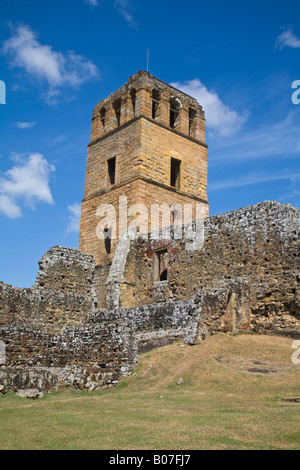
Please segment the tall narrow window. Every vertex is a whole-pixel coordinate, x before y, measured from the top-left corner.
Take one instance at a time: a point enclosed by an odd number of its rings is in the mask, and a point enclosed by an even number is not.
[[[132,104],[133,114],[135,116],[136,99],[136,90],[134,89],[132,89],[130,93],[131,95],[131,100]]]
[[[109,228],[105,228],[104,231],[104,241],[106,253],[109,254],[111,253],[111,229]]]
[[[181,219],[181,215],[180,210],[174,209],[172,209],[171,212],[171,222],[173,225],[175,221],[177,221],[180,216]]]
[[[103,130],[105,127],[105,120],[106,114],[106,110],[103,106],[103,108],[101,108],[100,113],[100,119],[102,124]]]
[[[116,184],[115,183],[116,164],[116,157],[114,157],[108,160],[108,171],[109,183],[112,185]]]
[[[180,189],[180,167],[181,161],[177,159],[173,158],[171,158],[171,168],[170,181],[170,185],[178,190]]]
[[[179,111],[181,106],[181,104],[179,100],[175,98],[172,98],[170,101],[170,127],[174,129],[178,126],[179,115]]]
[[[160,101],[160,93],[158,90],[154,89],[152,93],[152,119],[156,119],[158,116],[159,107]]]
[[[194,134],[196,110],[195,110],[191,108],[189,110],[189,136],[194,136]]]
[[[156,252],[156,256],[154,266],[154,282],[165,281],[168,279],[168,253],[167,249],[165,249]]]
[[[120,126],[121,112],[121,99],[117,99],[119,100],[115,101],[114,105],[113,105],[117,122],[117,125]]]

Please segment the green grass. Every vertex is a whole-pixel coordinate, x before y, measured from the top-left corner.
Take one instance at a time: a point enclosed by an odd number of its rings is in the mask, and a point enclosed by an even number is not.
[[[221,333],[192,347],[181,348],[181,344],[175,344],[140,355],[138,367],[131,376],[125,379],[116,387],[107,390],[90,392],[79,391],[80,396],[72,389],[44,395],[44,399],[34,400],[22,399],[11,393],[0,397],[0,449],[107,449],[112,450],[139,449],[168,450],[217,449],[300,449],[300,404],[287,402],[282,400],[300,396],[300,368],[291,363],[292,341],[286,338],[251,335],[230,336]],[[273,373],[260,375],[248,372],[255,361],[263,362],[263,367],[272,369]]]

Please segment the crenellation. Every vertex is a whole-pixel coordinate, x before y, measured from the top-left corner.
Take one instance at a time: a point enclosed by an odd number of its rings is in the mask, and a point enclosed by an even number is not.
[[[127,83],[117,91],[98,103],[94,109],[93,118],[96,122],[92,126],[92,133],[91,142],[99,138],[100,135],[107,133],[121,125],[136,117],[143,116],[156,121],[170,128],[170,110],[174,107],[170,104],[176,100],[179,104],[179,111],[181,115],[175,130],[191,136],[196,139],[201,136],[201,141],[205,143],[205,133],[203,133],[203,125],[205,128],[205,116],[202,108],[195,99],[154,77],[146,72],[141,71],[129,78]],[[101,109],[105,109],[107,114],[106,124],[102,133],[96,129],[102,129],[98,122],[101,122],[100,115]],[[189,132],[189,111],[193,109],[194,117],[194,129],[192,133]],[[120,110],[120,122],[116,119],[115,110],[116,108]],[[153,111],[153,99],[157,105],[155,114]],[[199,132],[196,131],[199,126]]]

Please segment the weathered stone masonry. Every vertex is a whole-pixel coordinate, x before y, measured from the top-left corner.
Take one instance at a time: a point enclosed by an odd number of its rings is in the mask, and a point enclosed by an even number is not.
[[[31,289],[16,288],[0,283],[0,340],[5,343],[6,355],[5,364],[0,365],[0,387],[2,392],[24,388],[53,389],[64,386],[93,389],[97,387],[111,386],[135,367],[138,352],[182,339],[189,344],[216,332],[243,332],[252,331],[290,335],[300,339],[300,256],[298,211],[290,205],[282,205],[271,201],[205,219],[205,243],[201,250],[186,251],[186,239],[158,241],[140,239],[120,242],[122,257],[118,260],[118,249],[113,265],[96,266],[93,257],[69,248],[54,247],[42,257],[36,282]],[[168,280],[155,283],[154,272],[156,249],[166,248],[168,255]]]
[[[112,305],[111,292],[115,293],[114,304],[123,307],[137,307],[142,305],[191,299],[204,289],[212,288],[221,283],[226,284],[237,279],[244,279],[251,301],[251,309],[248,320],[248,327],[257,331],[270,331],[286,334],[299,334],[300,304],[299,294],[300,272],[299,211],[288,204],[282,205],[275,202],[266,202],[206,219],[204,225],[205,239],[203,248],[199,250],[186,250],[187,239],[152,241],[149,236],[147,240],[139,239],[131,244],[122,273],[118,273],[119,281],[110,274],[108,280],[106,301]],[[155,282],[155,265],[157,254],[163,249],[167,250],[168,258],[168,281]]]
[[[207,146],[205,142],[205,116],[201,105],[193,98],[156,78],[143,70],[130,77],[125,85],[97,104],[93,112],[91,140],[88,146],[84,198],[82,203],[79,246],[79,250],[93,255],[97,264],[111,262],[119,239],[124,232],[123,225],[128,222],[127,217],[122,215],[122,224],[117,224],[116,238],[111,241],[111,249],[107,250],[97,231],[98,224],[101,219],[97,214],[98,207],[105,204],[113,205],[118,221],[120,216],[119,205],[119,198],[126,197],[128,208],[136,204],[143,204],[149,211],[149,230],[150,232],[151,205],[165,203],[169,205],[175,204],[180,205],[191,204],[195,221],[196,206],[201,206],[206,217],[208,213],[208,205],[206,189],[207,183]],[[174,172],[178,175],[173,178]]]
[[[36,388],[45,390],[67,385],[80,388],[93,388],[97,386],[108,386],[115,383],[134,366],[136,359],[132,337],[132,329],[126,318],[120,318],[117,312],[111,312],[108,316],[106,311],[97,311],[97,300],[94,293],[94,261],[92,257],[71,249],[60,247],[54,247],[40,260],[40,270],[35,285],[29,289],[19,289],[0,283],[0,337],[6,345],[6,364],[0,367],[0,383],[3,391],[21,388]]]
[[[39,271],[35,284],[29,289],[16,288],[0,283],[0,392],[36,387],[39,391],[68,386],[89,389],[112,386],[136,366],[138,352],[179,340],[190,344],[217,332],[258,332],[282,334],[300,338],[300,274],[299,211],[290,205],[267,202],[208,218],[207,183],[207,146],[205,140],[205,115],[201,105],[193,98],[141,70],[117,91],[97,104],[93,113],[91,139],[88,149],[84,198],[82,202],[79,251],[57,246],[50,249],[39,262]],[[150,238],[151,223],[163,218],[150,212],[152,207],[164,203],[172,207],[173,218],[186,203],[192,207],[192,221],[196,220],[198,206],[204,215],[204,244],[196,249],[189,249],[190,241],[184,227],[184,237]],[[123,215],[118,207],[120,199],[127,199],[128,208],[137,204],[147,208],[150,215],[144,237],[128,237],[126,231],[132,214]],[[119,228],[114,240],[99,237],[99,206],[110,203],[115,209]],[[115,229],[110,220],[101,230],[101,236]],[[194,223],[188,229],[193,232]]]

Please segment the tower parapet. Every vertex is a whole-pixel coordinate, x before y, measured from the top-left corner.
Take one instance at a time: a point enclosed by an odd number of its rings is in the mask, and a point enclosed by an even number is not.
[[[205,144],[205,114],[200,104],[195,99],[158,79],[144,71],[140,71],[129,78],[128,82],[117,91],[113,93],[107,98],[99,102],[93,110],[91,141],[92,142],[126,123],[131,120],[142,116],[146,118],[154,120],[160,124],[201,142]]]

